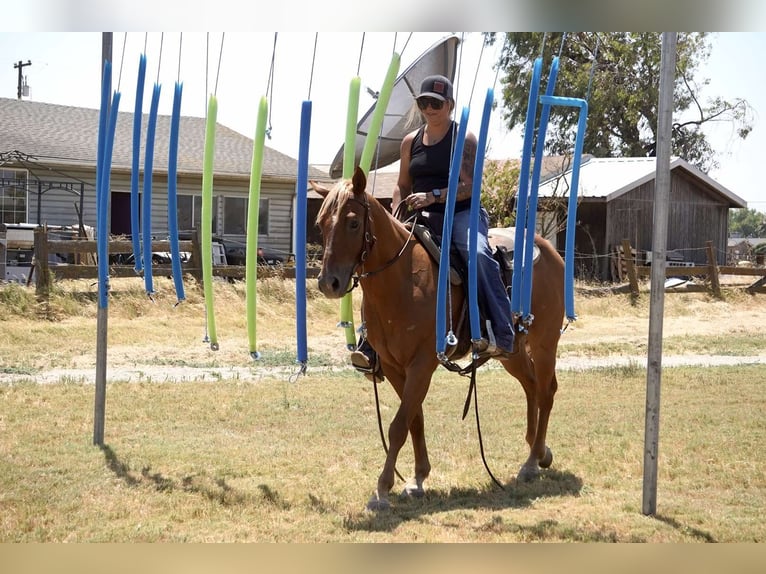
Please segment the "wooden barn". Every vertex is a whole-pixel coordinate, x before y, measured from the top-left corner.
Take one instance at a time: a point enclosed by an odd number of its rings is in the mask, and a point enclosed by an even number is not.
[[[0,98],[0,207],[0,222],[96,227],[96,158],[100,110]],[[227,243],[243,246],[246,240],[246,222],[253,149],[253,140],[219,124],[216,129],[213,188],[213,233]],[[264,152],[259,211],[258,245],[275,253],[294,253],[293,217],[296,193],[297,160],[267,147]],[[199,226],[206,122],[204,118],[182,117],[180,122],[177,176],[177,214],[180,231],[190,233]],[[120,111],[117,120],[112,163],[109,231],[113,235],[131,236],[131,190],[133,171],[133,113]],[[151,179],[151,233],[158,240],[168,236],[168,174],[170,115],[157,118]],[[141,198],[146,184],[145,161],[148,114],[142,115],[138,181]],[[327,173],[310,167],[309,178],[327,181]]]
[[[612,255],[626,238],[637,253],[639,263],[646,262],[646,255],[652,252],[654,195],[657,158],[588,158],[581,163],[575,240],[576,272],[579,276],[608,281],[617,279],[612,275]],[[676,264],[691,263],[703,265],[707,263],[706,243],[712,241],[720,266],[726,264],[729,209],[747,207],[745,201],[698,169],[681,158],[671,158],[671,182],[667,246],[668,258]],[[539,191],[541,209],[554,213],[553,206],[567,202],[572,173],[571,169],[540,184]],[[564,251],[565,231],[560,231],[555,239],[559,251]]]

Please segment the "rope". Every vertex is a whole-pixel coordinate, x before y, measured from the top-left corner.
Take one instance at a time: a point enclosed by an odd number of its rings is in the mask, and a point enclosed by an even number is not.
[[[272,125],[271,120],[271,116],[273,108],[273,90],[275,63],[275,58],[278,33],[275,31],[272,52],[272,56],[269,73],[267,81],[266,92],[268,95],[269,100],[268,107],[269,112],[268,119],[268,126],[265,133],[268,138],[271,139]]]
[[[600,41],[600,36],[596,33],[596,45],[593,58],[593,63],[591,67],[590,75],[588,85],[586,96],[586,102],[589,102],[591,91],[592,84],[595,73],[595,70],[597,66],[597,62],[598,52]]]
[[[161,35],[159,54],[158,58],[157,75],[156,83],[159,84],[162,54],[163,49],[164,37],[164,31]]]
[[[183,33],[180,33],[179,40],[179,54],[178,63],[177,78],[177,82],[181,83],[180,82],[181,59],[182,51],[182,46],[183,40],[182,42]]]
[[[477,61],[476,71],[474,77],[473,86],[472,84],[469,100],[469,107],[470,107],[472,100],[476,84],[485,46],[483,39],[482,38],[482,43],[478,63]]]
[[[118,77],[117,92],[120,92],[121,77],[122,73],[123,66],[125,54],[127,35],[127,31],[124,36],[124,38],[121,58],[120,65],[120,69]]]
[[[365,34],[363,31],[362,35],[362,39],[360,47],[358,63],[357,68],[356,75],[359,76],[363,51],[365,38]]]
[[[315,64],[316,54],[318,39],[318,32],[315,33],[314,50],[313,48],[312,62],[307,100],[311,100],[311,91],[313,80],[314,68]]]
[[[217,95],[218,79],[219,81],[221,63],[222,61],[222,55],[225,36],[225,32],[222,32],[218,64],[214,93],[214,95]]]

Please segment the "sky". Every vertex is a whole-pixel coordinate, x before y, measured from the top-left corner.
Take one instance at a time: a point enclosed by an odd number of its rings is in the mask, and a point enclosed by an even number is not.
[[[264,96],[269,100],[266,145],[294,158],[298,157],[302,101],[312,100],[309,164],[329,165],[344,142],[350,80],[359,75],[362,85],[358,115],[360,119],[375,102],[366,90],[380,91],[395,52],[401,56],[400,73],[426,50],[446,36],[447,32],[248,32],[174,33],[113,32],[113,88],[121,93],[120,111],[134,111],[138,63],[142,52],[148,58],[143,112],[148,113],[153,84],[161,85],[160,114],[171,114],[175,82],[183,83],[182,115],[204,117],[209,94],[215,93],[218,103],[218,122],[252,139],[255,135],[258,104]],[[729,123],[706,127],[706,132],[722,166],[709,175],[747,202],[749,207],[766,213],[766,195],[760,170],[766,143],[766,88],[762,74],[762,56],[766,51],[766,32],[726,32],[711,34],[711,57],[697,75],[698,80],[710,78],[702,93],[703,98],[745,98],[754,110],[754,129],[745,141],[735,136]],[[17,98],[18,63],[32,62],[22,68],[22,80],[29,88],[24,100],[96,108],[100,106],[101,32],[0,32],[0,52],[7,62],[0,67],[0,97]],[[458,53],[458,76],[455,83],[458,119],[464,106],[469,106],[469,129],[478,134],[486,91],[493,87],[497,103],[502,103],[500,84],[494,66],[501,46],[482,48],[481,33],[456,33],[465,41]],[[487,159],[520,158],[523,144],[520,128],[511,133],[504,127],[499,107],[491,115]]]

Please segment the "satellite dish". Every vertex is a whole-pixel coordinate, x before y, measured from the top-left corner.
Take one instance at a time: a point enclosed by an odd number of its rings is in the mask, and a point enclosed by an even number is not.
[[[423,79],[429,75],[440,74],[450,79],[453,83],[457,65],[457,51],[459,40],[458,35],[451,35],[435,43],[418,58],[395,80],[386,112],[381,127],[381,131],[373,157],[373,169],[379,169],[400,160],[400,144],[405,135],[414,128],[407,126],[408,115],[412,105],[414,96],[417,92]],[[359,164],[369,130],[375,105],[374,103],[357,124],[355,144],[355,165]],[[336,179],[342,177],[343,169],[344,147],[342,145],[330,166],[330,177]]]

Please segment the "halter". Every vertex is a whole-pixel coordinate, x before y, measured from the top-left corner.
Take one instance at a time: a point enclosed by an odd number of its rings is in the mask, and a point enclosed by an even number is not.
[[[369,204],[365,195],[364,201],[358,199],[354,196],[350,196],[347,201],[353,201],[361,205],[364,209],[364,243],[357,261],[355,267],[363,266],[377,239],[371,231],[372,222],[370,214]],[[413,226],[406,241],[396,255],[380,267],[374,270],[361,273],[356,273],[352,275],[353,283],[345,293],[348,293],[358,286],[360,280],[381,272],[396,262],[403,254],[410,244],[414,231],[414,226]]]

